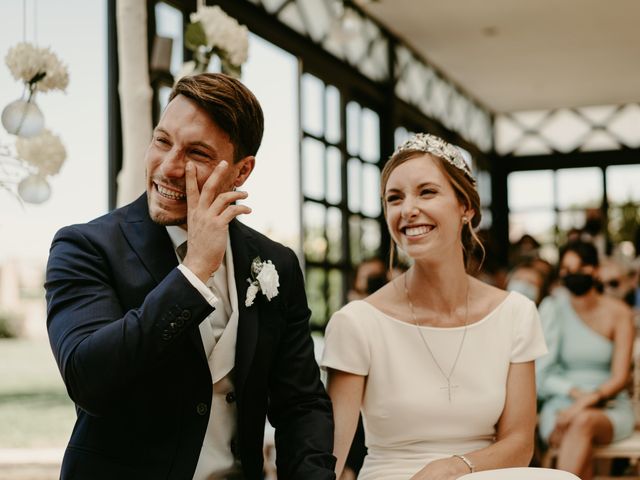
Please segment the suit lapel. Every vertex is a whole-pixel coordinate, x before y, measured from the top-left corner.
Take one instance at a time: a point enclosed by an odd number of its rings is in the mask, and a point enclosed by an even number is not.
[[[155,281],[155,285],[150,285],[150,290],[159,284],[178,264],[173,245],[165,227],[157,224],[150,219],[148,212],[147,194],[145,193],[134,202],[127,213],[125,221],[121,223],[121,228],[131,247]],[[207,359],[199,329],[194,327],[189,334],[200,355],[206,363]]]
[[[251,232],[236,220],[232,220],[229,226],[230,239],[233,256],[235,278],[238,300],[239,315],[238,322],[238,331],[236,344],[235,375],[235,390],[241,394],[255,351],[258,334],[258,309],[256,303],[251,307],[245,307],[246,294],[249,284],[247,280],[250,276],[250,267],[252,261],[258,254],[253,245]]]
[[[165,227],[157,224],[150,219],[148,212],[148,207],[146,194],[142,194],[131,206],[125,220],[121,225],[122,230],[133,250],[156,282],[160,283],[178,263],[172,244]]]

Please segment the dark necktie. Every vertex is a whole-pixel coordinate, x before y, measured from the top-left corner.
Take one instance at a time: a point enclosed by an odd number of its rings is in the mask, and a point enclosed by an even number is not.
[[[187,241],[185,241],[176,248],[176,252],[180,260],[180,262],[182,262],[186,256],[187,252]]]

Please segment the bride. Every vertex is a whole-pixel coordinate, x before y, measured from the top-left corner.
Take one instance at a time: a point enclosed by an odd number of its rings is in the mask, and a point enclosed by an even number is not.
[[[517,292],[508,293],[479,281],[466,273],[470,253],[478,241],[473,228],[479,224],[481,211],[475,181],[457,147],[429,134],[417,134],[399,147],[383,169],[381,187],[386,222],[393,242],[414,260],[412,268],[364,300],[353,301],[334,314],[327,328],[323,367],[328,370],[328,390],[334,407],[336,472],[339,479],[361,409],[364,420],[368,453],[358,479],[413,480],[453,480],[469,472],[513,466],[527,466],[532,456],[536,415],[534,359],[547,353],[535,304]]]

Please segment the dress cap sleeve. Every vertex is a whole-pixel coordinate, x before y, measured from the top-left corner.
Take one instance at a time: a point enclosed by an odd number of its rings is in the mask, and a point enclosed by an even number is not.
[[[518,363],[528,362],[545,355],[548,351],[542,329],[541,322],[535,303],[518,293],[512,292],[511,295],[516,295],[518,304],[514,310],[515,316],[514,320],[515,326],[514,339],[511,354],[511,363]]]
[[[365,309],[353,302],[332,315],[325,332],[325,346],[321,364],[322,368],[330,368],[359,375],[367,375],[370,367],[370,345],[365,326]]]

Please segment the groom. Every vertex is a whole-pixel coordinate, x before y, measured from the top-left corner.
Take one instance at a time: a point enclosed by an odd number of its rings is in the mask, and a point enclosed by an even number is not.
[[[242,83],[223,74],[201,74],[178,81],[146,152],[146,193],[132,203],[88,223],[62,228],[53,239],[47,270],[46,289],[50,343],[68,391],[76,405],[77,419],[62,465],[61,479],[262,479],[262,448],[266,415],[275,429],[278,475],[279,479],[334,479],[332,408],[320,381],[308,325],[309,315],[300,268],[294,252],[238,222],[237,215],[250,213],[249,207],[235,203],[248,195],[238,189],[251,174],[263,131],[263,114],[257,99]]]

